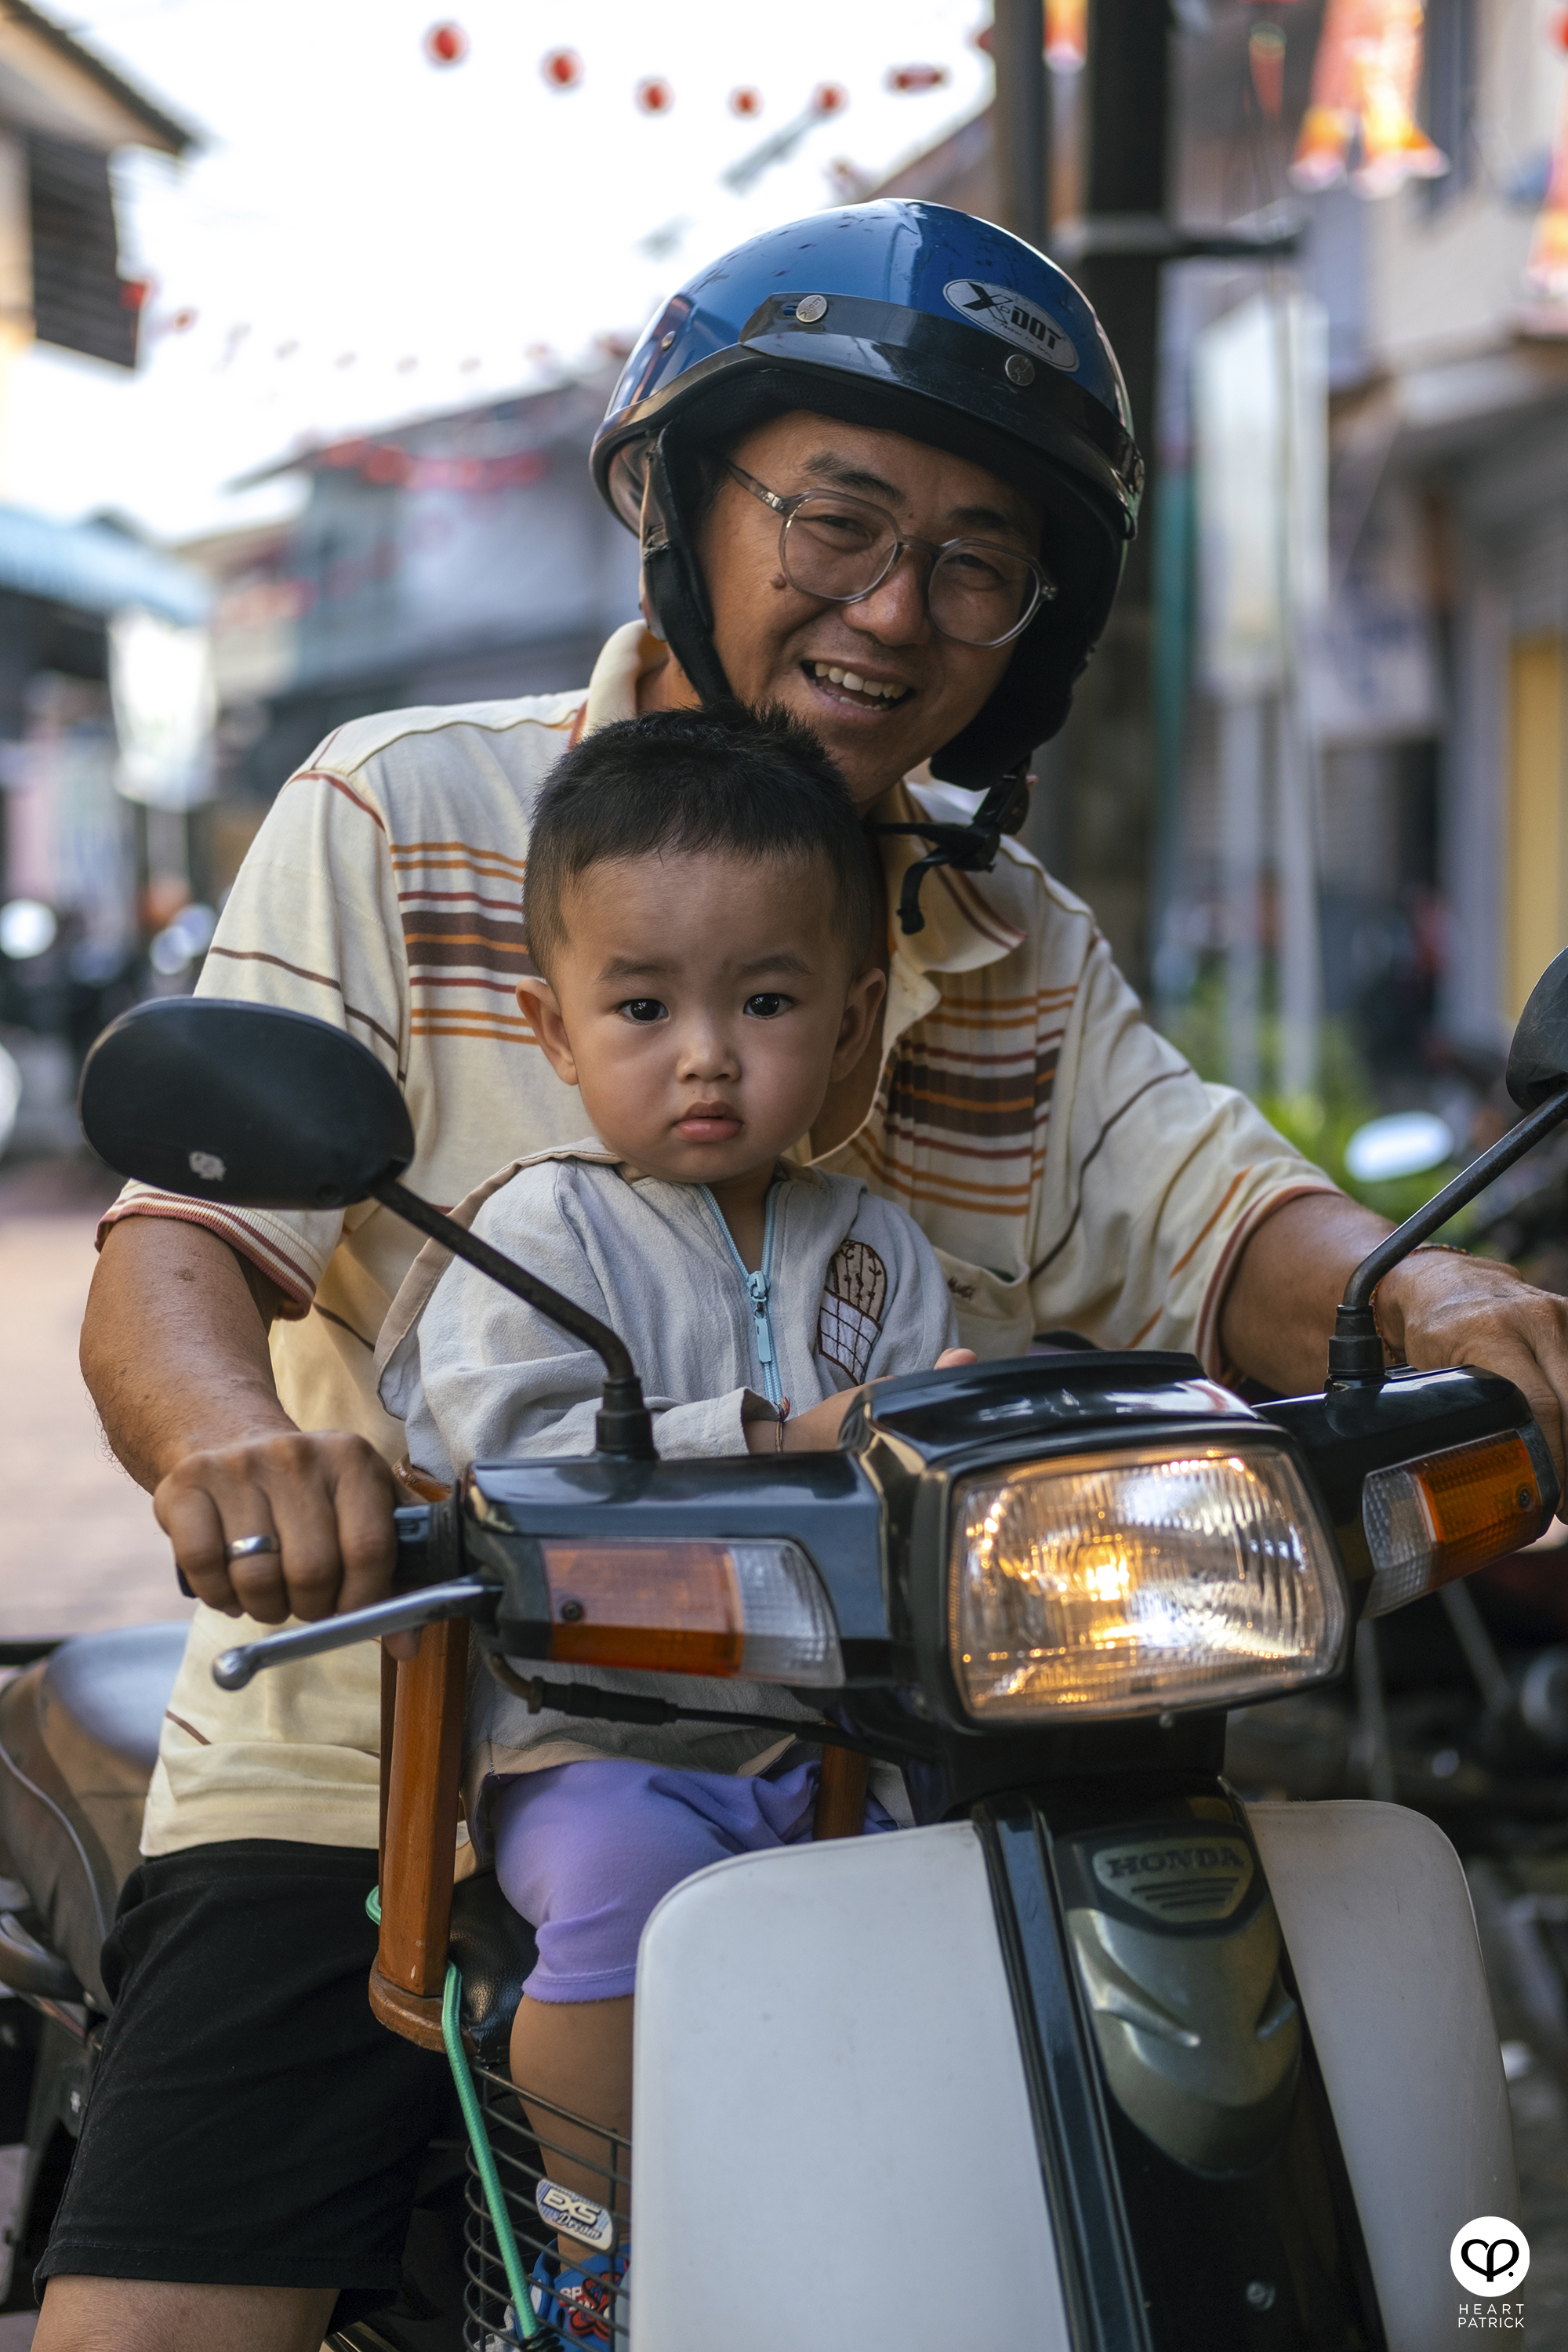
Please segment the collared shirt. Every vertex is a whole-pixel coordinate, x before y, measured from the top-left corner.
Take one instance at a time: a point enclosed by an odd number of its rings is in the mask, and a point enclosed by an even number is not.
[[[1333,1189],[1237,1093],[1205,1084],[1146,1024],[1088,909],[1007,841],[990,875],[937,869],[923,885],[924,929],[893,938],[880,1076],[868,1118],[821,1165],[857,1176],[912,1214],[938,1253],[966,1344],[990,1358],[1021,1352],[1035,1330],[1070,1327],[1106,1346],[1191,1349],[1218,1370],[1217,1315],[1238,1251],[1262,1217],[1297,1192]],[[436,1203],[453,1205],[500,1164],[574,1141],[584,1125],[579,1095],[552,1072],[514,996],[529,961],[521,909],[531,807],[559,755],[585,730],[635,714],[637,680],[665,651],[635,623],[609,639],[586,693],[398,712],[337,730],[280,793],[242,867],[205,961],[198,992],[285,1006],[341,1024],[376,1053],[403,1086],[416,1139],[407,1182]],[[267,1629],[198,1608],[166,1723],[142,1840],[149,1853],[244,1835],[374,1846],[378,1830],[379,1654],[372,1643],[260,1675],[241,1694],[219,1694],[208,1673],[216,1651]],[[280,1401],[300,1427],[356,1430],[395,1460],[403,1433],[377,1402],[372,1361],[383,1318],[420,1246],[420,1236],[374,1202],[310,1215],[225,1208],[130,1185],[105,1221],[153,1213],[215,1230],[273,1277],[287,1304],[270,1343]],[[973,796],[911,780],[885,796],[880,817],[968,816]],[[920,845],[891,835],[885,856],[890,906]]]

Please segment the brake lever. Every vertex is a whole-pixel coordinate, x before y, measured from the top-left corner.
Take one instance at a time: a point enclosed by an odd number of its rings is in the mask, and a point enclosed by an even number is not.
[[[461,1615],[478,1619],[491,1614],[501,1592],[499,1584],[476,1578],[425,1586],[362,1610],[348,1612],[226,1650],[214,1661],[211,1671],[216,1686],[229,1692],[244,1688],[258,1671]]]

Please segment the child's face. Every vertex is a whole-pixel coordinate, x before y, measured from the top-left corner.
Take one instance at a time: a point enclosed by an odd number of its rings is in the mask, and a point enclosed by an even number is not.
[[[579,1087],[592,1127],[615,1151],[650,1173],[676,1181],[715,1183],[765,1168],[812,1128],[830,1083],[854,1066],[868,1042],[885,983],[879,971],[854,974],[836,923],[836,898],[827,872],[816,861],[755,863],[712,854],[648,858],[595,866],[570,889],[562,909],[567,936],[555,954],[552,982],[523,980],[518,997],[558,1076]]]

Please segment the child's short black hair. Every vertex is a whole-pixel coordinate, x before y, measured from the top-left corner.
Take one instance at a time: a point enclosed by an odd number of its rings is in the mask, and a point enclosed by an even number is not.
[[[757,862],[802,856],[822,860],[833,882],[837,913],[856,975],[870,962],[878,908],[877,877],[870,844],[840,772],[809,730],[776,706],[756,713],[739,706],[664,711],[605,726],[564,754],[541,794],[531,828],[524,892],[524,920],[533,961],[545,973],[565,936],[562,902],[570,886],[597,863],[673,854],[725,854]]]

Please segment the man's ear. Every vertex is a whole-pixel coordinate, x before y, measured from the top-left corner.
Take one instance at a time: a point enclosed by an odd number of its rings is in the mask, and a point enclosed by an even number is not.
[[[555,992],[545,978],[528,975],[519,980],[516,992],[520,1010],[530,1024],[539,1044],[557,1076],[569,1086],[578,1085],[577,1069]]]
[[[856,1066],[868,1045],[887,987],[886,974],[873,965],[850,984],[830,1069],[830,1083],[838,1081]]]

